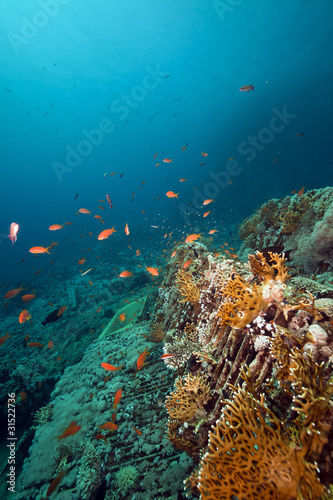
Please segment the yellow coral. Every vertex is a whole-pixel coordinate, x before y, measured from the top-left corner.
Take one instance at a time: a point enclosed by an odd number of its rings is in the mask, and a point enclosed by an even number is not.
[[[184,433],[179,432],[180,428],[179,427],[179,420],[168,420],[167,425],[168,429],[168,433],[167,437],[173,445],[175,447],[186,452],[190,456],[194,454],[194,453],[198,451],[198,444],[194,442],[194,437],[192,434],[192,440],[185,436]]]
[[[315,499],[322,495],[324,490],[316,475],[316,467],[305,460],[303,450],[288,439],[281,423],[265,405],[262,396],[260,402],[245,390],[233,388],[235,392],[233,400],[225,407],[222,419],[217,421],[216,426],[212,428],[209,437],[208,451],[201,461],[198,487],[202,500],[229,500],[233,498],[252,500],[268,499],[275,500]],[[274,428],[266,422],[267,418],[274,424]]]
[[[284,254],[280,255],[276,253],[269,252],[270,260],[269,263],[262,253],[263,252],[258,252],[254,255],[249,255],[249,261],[253,274],[266,282],[272,279],[281,283],[283,283],[287,280],[289,276],[285,264],[285,259]]]
[[[171,419],[176,419],[181,422],[190,421],[196,417],[200,412],[199,410],[204,408],[210,397],[209,387],[205,378],[201,374],[193,376],[189,373],[184,379],[178,378],[175,383],[176,390],[169,395],[166,399],[165,406]]]
[[[178,270],[177,277],[176,281],[178,290],[185,299],[179,302],[198,302],[200,297],[200,290],[194,281],[192,274],[183,270]]]
[[[222,291],[222,294],[225,301],[220,308],[217,314],[222,320],[222,326],[230,325],[235,328],[243,328],[255,318],[261,311],[264,307],[266,309],[267,305],[263,300],[260,288],[257,284],[250,285],[244,281],[240,275],[234,273]]]

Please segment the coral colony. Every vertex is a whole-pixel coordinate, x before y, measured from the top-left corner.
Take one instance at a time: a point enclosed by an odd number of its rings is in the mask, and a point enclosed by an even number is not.
[[[149,298],[150,317],[143,314],[126,329],[94,341],[79,362],[67,367],[56,385],[48,403],[35,414],[34,436],[19,479],[17,499],[57,498],[62,499],[156,499],[199,498],[203,500],[323,500],[332,498],[333,468],[333,379],[332,372],[333,350],[333,188],[325,188],[278,200],[270,200],[241,225],[240,233],[243,243],[237,255],[221,251],[210,238],[178,244],[158,279],[156,293]],[[100,366],[107,360],[109,372]]]

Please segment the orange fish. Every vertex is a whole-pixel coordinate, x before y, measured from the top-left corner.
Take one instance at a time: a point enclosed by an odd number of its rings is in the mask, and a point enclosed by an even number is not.
[[[51,244],[50,246],[46,248],[41,246],[38,246],[30,248],[29,251],[30,253],[37,254],[47,253],[50,254],[49,250],[53,248],[55,245]]]
[[[115,232],[118,232],[114,229],[114,225],[112,229],[107,229],[101,232],[98,237],[98,240],[102,240],[106,239]]]
[[[95,311],[98,313],[102,310],[102,306],[100,307]]]
[[[25,402],[26,398],[26,393],[23,391],[21,391],[20,394],[21,399]]]
[[[126,278],[132,276],[134,275],[130,272],[128,271],[124,271],[120,273],[118,277]]]
[[[43,347],[43,344],[42,344],[38,342],[30,342],[32,343],[28,343],[27,346],[32,347]]]
[[[172,253],[171,258],[173,258],[175,257],[177,251],[176,250]]]
[[[67,308],[67,306],[62,306],[59,310],[57,314],[58,316],[62,316],[65,311]]]
[[[212,202],[214,202],[214,199],[206,199],[203,203],[203,205],[207,205],[211,203]]]
[[[183,269],[185,269],[192,263],[192,259],[191,259],[187,261],[186,261],[183,266]]]
[[[152,267],[147,267],[146,265],[146,270],[152,274],[154,276],[158,276],[159,274],[157,269]]]
[[[27,294],[21,297],[22,301],[26,303],[35,298],[35,294]]]
[[[115,408],[117,411],[117,405],[119,404],[120,400],[122,397],[122,389],[119,389],[115,395],[114,399],[114,403],[112,409]]]
[[[137,251],[136,249],[136,254],[138,257],[141,253],[139,248]]]
[[[305,188],[305,186],[303,186],[298,193],[298,197],[301,197],[299,196],[303,195]]]
[[[6,299],[12,298],[19,294],[22,290],[26,290],[25,289],[21,287],[23,287],[23,283],[18,289],[13,289],[7,292],[4,297]]]
[[[49,341],[47,345],[48,348],[52,350],[54,345],[53,341]]]
[[[9,331],[7,331],[6,335],[1,337],[0,338],[0,346],[1,346],[6,342],[9,337],[13,337],[10,335],[9,336]]]
[[[202,156],[207,157],[208,155],[208,153],[205,153],[201,152]]]
[[[208,211],[204,213],[203,216],[203,217],[207,217],[210,213],[210,211]]]
[[[61,481],[62,478],[65,473],[66,475],[67,470],[65,470],[61,472],[60,473],[51,483],[48,489],[46,494],[46,498],[49,498],[53,492],[54,492]]]
[[[180,181],[178,182],[184,182],[188,180],[184,178],[182,178],[178,180]]]
[[[209,234],[213,234],[218,230],[215,229],[213,229],[209,231]]]
[[[124,322],[126,318],[126,317],[125,313],[121,313],[119,317],[120,321]]]
[[[81,258],[78,262],[79,265],[82,265],[86,260],[84,257],[82,260]]]
[[[62,226],[64,225],[60,225],[56,224],[55,225],[51,225],[48,229],[52,231],[59,230],[64,227]]]
[[[158,154],[158,153],[157,151],[154,155],[153,159],[157,159],[156,158]]]
[[[185,238],[185,243],[187,243],[195,241],[200,238],[202,238],[201,233],[199,234],[194,234],[188,235],[186,239]]]
[[[121,370],[122,368],[125,364],[122,365],[118,367],[112,366],[111,364],[107,363],[101,363],[101,366],[107,371],[114,371]]]
[[[73,425],[69,424],[71,425],[65,430],[61,436],[57,436],[57,437],[59,441],[57,442],[59,442],[64,438],[74,435],[81,429],[81,426],[77,425]]]
[[[93,437],[93,439],[97,439],[98,440],[102,439],[105,440],[106,445],[107,443],[107,437],[105,435],[101,434],[97,434],[97,435]]]
[[[128,224],[126,221],[125,230],[126,235],[129,235],[130,233],[128,225]]]
[[[139,370],[146,364],[145,361],[146,357],[151,353],[149,352],[147,347],[144,352],[139,355],[137,362],[137,370]]]
[[[23,310],[20,314],[19,317],[19,321],[21,324],[31,319],[31,315],[30,314],[27,310]]]
[[[170,159],[166,158],[162,160],[164,163],[170,163],[174,160],[172,159]]]
[[[94,218],[98,219],[102,219],[103,218],[99,215],[94,215]]]
[[[86,214],[90,214],[92,212],[84,208],[82,208],[78,210],[78,213]]]
[[[140,436],[142,436],[142,432],[138,429],[135,427],[130,427],[135,430],[136,433]]]
[[[65,222],[64,225],[73,225],[73,223],[71,222]]]
[[[119,427],[113,422],[106,422],[106,423],[102,425],[98,425],[99,428],[100,426],[100,429],[108,430],[113,431],[118,430]],[[121,389],[120,390],[121,392]]]
[[[177,355],[169,354],[163,354],[160,359],[168,359],[176,356]]]
[[[174,197],[178,198],[179,193],[176,194],[172,191],[168,191],[166,194],[167,197],[170,198],[176,198]]]

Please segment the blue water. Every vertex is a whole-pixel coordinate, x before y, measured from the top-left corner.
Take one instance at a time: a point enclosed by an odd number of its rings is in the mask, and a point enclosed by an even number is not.
[[[12,247],[8,238],[1,238],[0,252],[1,280],[17,286],[53,258],[73,266],[89,244],[98,253],[98,244],[105,244],[115,252],[126,248],[125,222],[129,223],[133,248],[139,248],[148,241],[162,249],[164,232],[174,231],[174,238],[215,227],[233,233],[237,224],[270,198],[287,196],[293,190],[318,188],[332,184],[332,64],[333,43],[332,30],[333,6],[331,1],[294,0],[290,1],[242,0],[211,1],[199,0],[124,0],[84,2],[77,0],[51,0],[47,1],[3,0],[1,4],[1,124],[0,234],[7,235],[11,221],[21,225],[17,243]],[[49,245],[58,240],[52,256],[32,256],[28,251],[31,246]],[[118,232],[107,243],[96,240],[99,232],[114,225]],[[200,216],[207,209],[200,204],[207,198],[214,198],[212,219],[208,222]],[[102,211],[97,207],[108,192],[115,208]],[[55,234],[47,229],[52,224],[62,224],[67,221],[74,223]],[[249,151],[251,136],[262,138],[254,149]],[[253,92],[240,92],[238,88],[250,84],[256,86]],[[92,209],[92,215],[75,215],[79,208]],[[165,197],[169,189],[179,194],[179,200]],[[91,216],[98,214],[106,220],[104,225]],[[173,163],[163,163],[163,158],[173,158]],[[92,231],[93,243],[85,236]],[[284,121],[273,119],[283,113]],[[160,226],[156,232],[149,225]],[[74,242],[76,251],[69,250]]]

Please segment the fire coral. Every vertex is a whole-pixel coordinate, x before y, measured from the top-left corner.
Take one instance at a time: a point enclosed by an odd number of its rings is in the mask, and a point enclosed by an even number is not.
[[[208,451],[201,461],[199,473],[198,487],[202,500],[229,500],[233,498],[252,500],[265,499],[276,500],[313,499],[318,498],[325,492],[316,475],[316,466],[306,461],[305,456],[306,450],[296,446],[287,434],[280,420],[264,405],[263,396],[258,400],[246,390],[233,388],[235,397],[227,405],[220,419],[210,433],[209,438]]]

